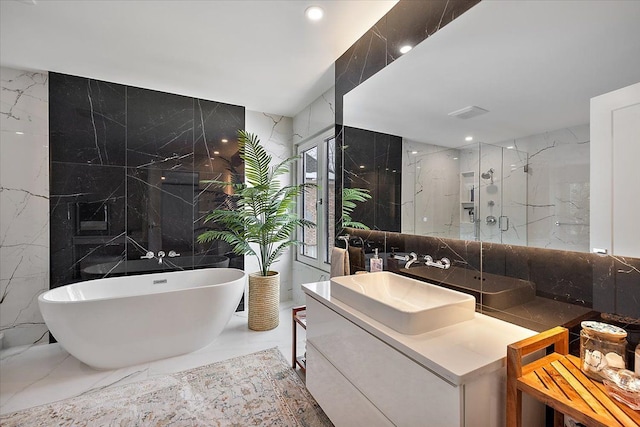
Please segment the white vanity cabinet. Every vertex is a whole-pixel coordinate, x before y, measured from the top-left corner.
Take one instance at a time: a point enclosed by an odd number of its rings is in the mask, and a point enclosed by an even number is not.
[[[484,339],[478,335],[478,329],[489,327],[498,319],[481,318],[419,335],[404,335],[393,331],[330,297],[327,289],[329,281],[302,286],[307,294],[307,362],[306,381],[308,389],[332,421],[337,427],[346,426],[501,426],[505,425],[505,378],[504,357],[487,357],[490,352],[486,347],[496,345],[496,338]],[[529,336],[536,333],[510,324],[514,328],[517,336]],[[533,425],[542,425],[541,410],[538,418],[532,416]],[[471,358],[470,369],[464,368],[463,358]],[[479,339],[469,343],[469,338],[474,336]],[[446,367],[446,359],[451,361],[451,367]],[[500,334],[501,327],[492,332]],[[506,343],[502,350],[506,356]]]

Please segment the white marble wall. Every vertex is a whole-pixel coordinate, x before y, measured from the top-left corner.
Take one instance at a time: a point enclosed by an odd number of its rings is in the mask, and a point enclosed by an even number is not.
[[[403,139],[403,176],[401,216],[402,233],[435,236],[450,238],[458,238],[460,233],[460,192],[459,179],[460,167],[458,150]]]
[[[258,136],[262,145],[273,158],[275,163],[293,156],[293,118],[282,116],[246,110],[245,117],[245,130]],[[291,275],[294,250],[287,250],[282,256],[279,261],[273,264],[273,269],[281,274],[280,285],[280,300],[284,301],[292,299],[292,284]],[[245,271],[251,273],[259,270],[257,260],[253,257],[245,257]],[[284,185],[288,185],[293,183],[296,168],[295,163],[289,176],[284,176],[280,182]]]
[[[505,142],[501,145],[512,146],[519,151],[528,153],[528,169],[527,220],[528,246],[584,252],[589,252],[589,216],[590,182],[589,164],[590,162],[589,123],[573,127],[553,131]]]
[[[1,92],[0,97],[0,329],[4,334],[4,347],[44,342],[48,342],[48,332],[38,309],[37,296],[49,288],[49,170],[48,129],[48,75],[0,67]]]
[[[294,144],[298,143],[314,135],[330,126],[335,125],[335,87],[332,87],[324,93],[308,106],[293,117],[293,140]]]

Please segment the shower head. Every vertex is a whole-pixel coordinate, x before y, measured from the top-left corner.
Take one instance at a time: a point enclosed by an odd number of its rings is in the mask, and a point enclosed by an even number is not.
[[[489,179],[491,180],[491,184],[493,184],[493,178],[494,170],[495,169],[491,168],[486,172],[481,174],[481,178],[484,179]]]

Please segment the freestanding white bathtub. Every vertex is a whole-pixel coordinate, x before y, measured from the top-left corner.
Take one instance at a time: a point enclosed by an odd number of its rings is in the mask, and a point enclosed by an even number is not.
[[[238,269],[226,268],[203,269],[100,279],[76,283],[49,290],[39,296],[38,302],[47,327],[62,346],[72,355],[88,365],[98,369],[113,369],[192,352],[207,345],[217,337],[230,319],[240,301],[245,287],[246,273]]]

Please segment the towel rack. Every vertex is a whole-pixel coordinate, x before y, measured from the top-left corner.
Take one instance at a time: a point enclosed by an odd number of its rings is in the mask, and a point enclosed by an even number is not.
[[[344,241],[345,247],[344,249],[348,249],[349,247],[349,240],[350,236],[348,234],[346,235],[338,236],[337,240],[340,241]]]

